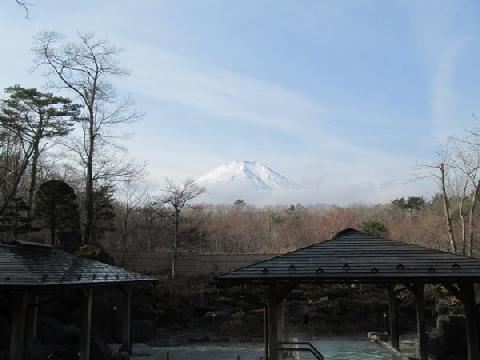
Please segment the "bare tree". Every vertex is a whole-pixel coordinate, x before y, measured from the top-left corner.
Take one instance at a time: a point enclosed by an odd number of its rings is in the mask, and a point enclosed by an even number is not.
[[[93,34],[79,34],[79,42],[67,42],[64,36],[55,32],[42,32],[35,38],[34,51],[36,55],[36,66],[46,69],[45,75],[51,79],[51,85],[57,88],[66,89],[74,93],[85,107],[84,119],[82,123],[83,136],[72,142],[69,146],[79,157],[85,171],[85,204],[86,212],[83,241],[87,243],[93,242],[94,214],[94,190],[96,174],[95,167],[98,175],[107,163],[114,164],[111,160],[98,164],[98,154],[106,152],[105,147],[110,146],[120,147],[116,141],[124,137],[114,133],[115,129],[121,125],[138,119],[141,115],[130,110],[130,100],[118,100],[110,80],[114,78],[127,75],[128,71],[120,65],[118,58],[121,51],[106,40],[96,40]]]
[[[30,7],[34,5],[33,4],[22,0],[15,0],[15,1],[17,4],[18,5],[24,9],[25,13],[25,16],[28,20],[29,18]]]
[[[464,136],[460,137],[450,137],[444,145],[439,153],[439,162],[432,164],[422,166],[430,171],[430,176],[436,179],[439,183],[443,202],[444,216],[446,221],[450,248],[452,252],[457,252],[457,247],[453,225],[453,218],[454,209],[458,209],[458,216],[460,223],[461,250],[464,255],[472,256],[473,250],[473,242],[475,230],[474,223],[476,210],[480,188],[480,132],[474,129],[466,132]]]
[[[474,233],[474,224],[475,212],[477,205],[480,188],[480,132],[474,129],[467,132],[464,137],[451,139],[451,145],[453,149],[451,159],[451,166],[456,172],[457,179],[463,184],[462,187],[459,210],[462,224],[462,235],[463,253],[472,257]],[[464,212],[468,213],[468,225],[466,222]]]
[[[127,263],[127,257],[141,244],[132,244],[131,237],[136,228],[134,221],[135,214],[140,212],[143,204],[148,197],[148,195],[145,189],[138,186],[137,182],[131,181],[125,181],[120,186],[117,195],[121,203],[119,212],[121,220],[121,226],[120,230],[121,238],[121,258],[120,265],[123,266]]]
[[[423,171],[427,171],[426,175],[419,176],[418,178],[422,178],[429,177],[434,179],[438,182],[442,196],[443,208],[444,216],[447,228],[449,248],[450,252],[455,253],[457,252],[457,247],[452,223],[452,207],[448,189],[452,175],[452,166],[450,162],[450,152],[449,154],[450,147],[448,142],[438,154],[440,160],[431,164],[427,164],[419,165],[419,168]]]
[[[183,208],[192,200],[203,194],[206,190],[205,188],[197,185],[193,179],[188,179],[178,186],[171,180],[167,178],[167,187],[163,190],[164,194],[161,198],[162,203],[172,208],[173,209],[174,225],[175,225],[174,232],[174,237],[172,247],[173,256],[171,261],[170,274],[171,279],[174,279],[176,274],[176,265],[179,249],[179,244],[178,240],[179,228],[181,221],[181,213]]]

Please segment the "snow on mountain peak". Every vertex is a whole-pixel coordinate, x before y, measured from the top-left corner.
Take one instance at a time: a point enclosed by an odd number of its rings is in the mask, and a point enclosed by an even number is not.
[[[208,189],[220,186],[230,186],[232,187],[239,186],[243,188],[247,187],[259,190],[271,191],[276,190],[293,190],[301,188],[301,186],[291,181],[284,176],[262,164],[255,161],[228,161],[205,174],[196,180],[198,184],[206,187]]]

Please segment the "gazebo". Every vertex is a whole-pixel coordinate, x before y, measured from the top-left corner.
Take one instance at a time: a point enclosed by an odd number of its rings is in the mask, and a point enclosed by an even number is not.
[[[424,284],[441,284],[462,302],[465,309],[468,360],[480,360],[478,317],[477,305],[475,301],[474,284],[480,281],[480,260],[431,249],[390,239],[368,235],[354,229],[348,228],[334,235],[331,239],[227,273],[216,279],[223,284],[241,284],[264,285],[268,290],[268,301],[265,319],[265,355],[268,360],[280,359],[279,352],[292,350],[292,343],[288,343],[285,338],[284,311],[286,296],[293,287],[300,284],[337,283],[379,284],[387,287],[389,292],[390,335],[392,347],[399,351],[397,303],[395,285],[403,285],[412,291],[415,299],[417,320],[417,357],[423,360],[428,359],[428,338],[425,331],[424,310]]]
[[[76,256],[44,244],[22,241],[7,245],[0,245],[0,291],[11,296],[12,301],[10,353],[10,360],[22,360],[29,359],[36,334],[39,296],[50,294],[55,295],[55,291],[67,289],[76,289],[82,300],[80,338],[80,359],[88,360],[90,356],[92,313],[93,298],[95,289],[101,287],[117,287],[121,289],[124,295],[124,305],[122,332],[122,348],[127,352],[131,352],[131,307],[132,285],[153,284],[157,280],[149,276],[128,271],[124,269],[97,261]]]

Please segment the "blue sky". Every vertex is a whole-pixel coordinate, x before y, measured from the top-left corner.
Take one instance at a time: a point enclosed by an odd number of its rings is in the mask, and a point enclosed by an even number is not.
[[[0,53],[0,87],[15,84],[42,87],[45,81],[39,74],[30,74],[32,37],[40,30],[56,30],[73,38],[76,31],[91,32],[123,48],[122,61],[132,72],[131,76],[116,82],[119,90],[132,96],[138,109],[145,111],[145,118],[133,126],[135,136],[129,143],[129,156],[147,162],[150,183],[160,186],[166,176],[177,180],[199,176],[227,160],[254,160],[264,163],[293,180],[309,185],[311,201],[338,204],[387,202],[396,197],[416,194],[431,195],[437,188],[430,182],[412,182],[415,165],[433,158],[441,140],[473,125],[472,113],[479,114],[480,54],[480,3],[476,1],[368,1],[266,0],[76,1],[36,0],[28,21],[13,0],[0,2],[0,20],[3,35]]]

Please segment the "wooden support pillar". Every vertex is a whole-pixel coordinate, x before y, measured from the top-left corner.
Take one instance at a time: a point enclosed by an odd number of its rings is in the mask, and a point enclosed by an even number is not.
[[[132,319],[131,315],[132,295],[132,286],[128,285],[125,290],[124,299],[122,326],[122,341],[121,352],[127,352],[131,355],[132,349],[131,329]]]
[[[91,337],[92,321],[93,292],[93,288],[91,287],[85,290],[85,297],[83,301],[81,312],[81,319],[80,342],[80,360],[89,360],[90,358]]]
[[[278,353],[277,334],[278,320],[276,314],[276,308],[278,307],[278,303],[275,299],[270,296],[269,298],[268,313],[268,350],[269,360],[278,360]]]
[[[26,350],[27,358],[28,359],[32,358],[34,354],[33,351],[33,347],[35,342],[37,331],[38,306],[38,295],[34,295],[30,297],[30,302],[27,308],[26,315],[26,321],[25,342],[25,346]]]
[[[416,302],[417,331],[417,350],[416,354],[418,359],[424,360],[428,360],[428,339],[425,328],[424,305],[424,283],[418,283],[414,285],[413,290]]]
[[[10,353],[10,360],[24,360],[25,356],[25,334],[26,312],[29,299],[30,296],[28,292],[24,291],[20,291],[13,294],[13,300],[12,317],[11,330]]]
[[[269,360],[269,356],[268,352],[269,348],[269,318],[268,313],[269,315],[269,309],[268,305],[265,305],[264,310],[264,358],[265,360]]]
[[[461,293],[461,297],[463,301],[465,314],[466,334],[467,346],[467,350],[468,360],[480,360],[479,334],[478,321],[478,312],[475,299],[474,287],[472,283],[465,283],[460,286]]]
[[[277,360],[281,358],[281,356],[278,350],[279,347],[279,343],[285,341],[285,326],[284,315],[287,290],[276,286],[270,286],[269,288],[268,325],[268,353],[269,357],[268,360]]]
[[[394,349],[399,350],[400,346],[399,340],[398,323],[398,317],[397,300],[394,287],[396,285],[389,285],[389,312],[390,334],[391,344]]]

